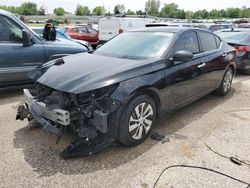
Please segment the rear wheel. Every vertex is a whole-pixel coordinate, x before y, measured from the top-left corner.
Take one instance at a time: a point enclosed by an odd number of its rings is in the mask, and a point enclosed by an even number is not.
[[[221,96],[225,96],[230,90],[232,85],[233,75],[234,74],[232,68],[228,67],[225,73],[222,81],[219,88],[216,90],[216,94],[220,95]]]
[[[151,98],[146,95],[140,95],[133,99],[127,106],[124,111],[120,120],[119,131],[119,141],[123,144],[129,146],[135,146],[141,143],[147,138],[150,133],[155,122],[156,116],[156,107],[154,102]]]

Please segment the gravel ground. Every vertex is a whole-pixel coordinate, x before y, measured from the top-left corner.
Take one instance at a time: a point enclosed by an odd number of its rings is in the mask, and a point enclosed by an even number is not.
[[[227,156],[237,156],[241,159],[250,160],[250,77],[244,76],[239,76],[235,78],[232,91],[225,97],[219,97],[210,95],[169,115],[158,120],[155,131],[165,135],[169,138],[170,142],[163,143],[148,139],[139,146],[132,148],[127,148],[119,145],[115,145],[94,156],[67,160],[60,159],[59,153],[69,144],[69,138],[64,138],[57,146],[55,137],[44,132],[39,128],[25,121],[15,121],[15,115],[17,106],[22,97],[21,91],[14,91],[4,92],[0,94],[0,166],[0,187],[98,187],[120,187],[151,188],[162,170],[169,165],[181,164],[202,166],[217,170],[245,181],[250,182],[250,167],[245,165],[238,166],[228,160],[213,153],[206,147],[205,142],[215,150]],[[156,187],[161,188],[209,187],[242,188],[246,185],[216,174],[198,169],[182,168],[172,168],[163,173]]]

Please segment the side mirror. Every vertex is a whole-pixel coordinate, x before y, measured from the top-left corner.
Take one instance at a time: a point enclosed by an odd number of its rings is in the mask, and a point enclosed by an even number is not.
[[[190,61],[193,57],[193,53],[189,52],[191,51],[183,50],[178,50],[180,51],[176,51],[173,57],[173,60],[176,61],[185,62]]]
[[[22,30],[23,45],[23,47],[28,47],[32,45],[33,45],[33,43],[31,39],[30,35],[26,30]]]

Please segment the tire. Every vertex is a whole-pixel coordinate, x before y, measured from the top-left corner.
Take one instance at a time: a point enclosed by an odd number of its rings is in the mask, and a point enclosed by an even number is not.
[[[232,69],[233,68],[228,67],[224,75],[221,83],[219,88],[215,91],[216,94],[220,96],[223,96],[228,95],[226,94],[230,91],[232,84],[233,77],[234,73]]]
[[[154,102],[149,96],[145,95],[139,95],[130,101],[128,105],[125,108],[120,119],[119,127],[118,140],[121,143],[127,146],[135,146],[141,144],[149,135],[155,123],[156,115],[156,106]],[[144,114],[141,113],[144,112]]]

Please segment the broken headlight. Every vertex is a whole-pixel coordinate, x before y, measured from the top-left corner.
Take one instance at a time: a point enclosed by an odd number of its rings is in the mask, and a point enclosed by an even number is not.
[[[115,85],[108,86],[101,88],[86,92],[79,94],[78,95],[78,103],[80,104],[84,104],[91,103],[93,100],[98,101],[103,99],[111,95],[118,86],[120,84],[113,84]]]

